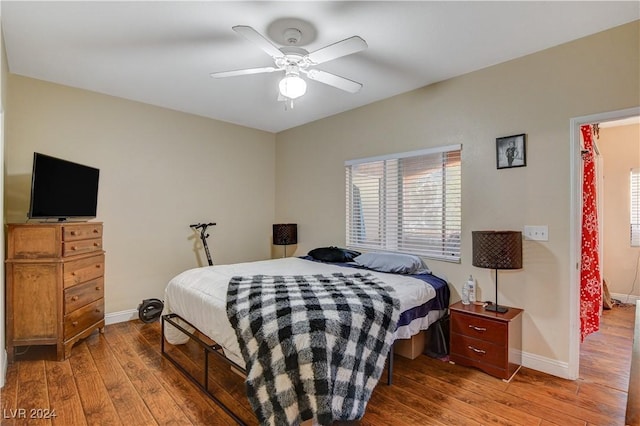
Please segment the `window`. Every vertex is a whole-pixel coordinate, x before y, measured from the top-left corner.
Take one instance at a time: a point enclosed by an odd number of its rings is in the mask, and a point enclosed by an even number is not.
[[[630,242],[631,246],[636,247],[640,246],[640,168],[635,168],[631,170],[630,177]]]
[[[379,157],[346,161],[346,235],[347,245],[354,248],[371,249],[408,253],[441,260],[460,262],[461,206],[461,184],[460,145],[443,147]]]

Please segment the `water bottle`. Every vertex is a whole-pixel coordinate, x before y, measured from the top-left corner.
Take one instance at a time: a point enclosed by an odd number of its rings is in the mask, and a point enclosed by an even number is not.
[[[476,287],[475,282],[471,275],[470,274],[469,280],[468,280],[466,285],[468,289],[467,291],[468,295],[468,299],[469,303],[475,303],[476,301]]]
[[[463,305],[467,305],[470,303],[469,298],[469,294],[468,283],[464,283],[462,287],[462,303]]]

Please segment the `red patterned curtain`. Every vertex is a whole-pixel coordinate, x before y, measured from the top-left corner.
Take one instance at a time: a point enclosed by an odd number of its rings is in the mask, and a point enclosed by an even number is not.
[[[581,130],[583,141],[583,202],[582,223],[580,287],[580,305],[581,335],[582,341],[589,334],[599,330],[600,316],[602,301],[602,289],[599,254],[599,244],[596,190],[596,178],[595,155],[593,143],[592,125],[582,125]]]

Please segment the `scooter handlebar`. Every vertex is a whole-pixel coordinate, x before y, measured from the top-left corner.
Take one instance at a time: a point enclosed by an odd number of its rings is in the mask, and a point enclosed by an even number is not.
[[[217,224],[215,223],[208,223],[204,224],[198,223],[196,224],[191,224],[190,227],[193,228],[198,229],[203,227],[214,226]]]

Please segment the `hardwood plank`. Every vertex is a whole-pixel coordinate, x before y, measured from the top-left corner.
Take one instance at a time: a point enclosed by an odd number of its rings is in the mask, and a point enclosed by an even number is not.
[[[398,404],[396,399],[390,398],[381,392],[374,392],[369,402],[367,412],[362,418],[367,419],[368,411],[371,410],[378,416],[383,418],[383,424],[404,426],[425,425],[447,425],[446,420],[438,417],[438,413],[428,408],[423,411],[424,406],[410,407],[402,404]],[[372,408],[378,406],[383,407],[382,409]]]
[[[51,421],[54,426],[58,425],[62,426],[71,425],[86,425],[85,415],[83,410],[71,367],[68,361],[61,362],[49,361],[45,361],[45,367],[49,397],[54,416]]]
[[[213,394],[247,424],[256,424],[257,420],[246,397],[243,379],[231,371],[229,365],[216,359],[215,357],[210,355],[209,391]],[[202,349],[193,341],[183,345],[174,346],[167,344],[166,350],[186,369],[202,383],[203,373],[201,369],[203,358]],[[160,342],[160,327],[141,327],[139,321],[134,321],[133,324],[137,326],[146,340]],[[222,410],[219,406],[207,397],[210,403],[218,410]],[[160,354],[160,346],[158,342],[155,346],[156,353]],[[170,363],[161,357],[164,367]],[[183,374],[176,370],[177,374]]]
[[[158,339],[148,340],[141,331],[145,328],[149,329],[153,327],[143,323],[129,322],[129,332],[137,336],[137,340],[140,356],[146,366],[154,371],[158,379],[185,411],[185,413],[194,424],[207,424],[213,417],[223,424],[234,425],[235,423],[220,407],[215,404],[194,385],[162,357],[158,349]]]
[[[575,395],[570,395],[547,388],[516,381],[511,383],[507,392],[522,399],[539,404],[550,409],[560,410],[575,418],[584,420],[591,423],[602,425],[621,424],[624,422],[624,418],[619,409],[615,407],[611,407],[599,401],[595,401]]]
[[[426,374],[412,370],[402,375],[396,374],[394,378],[394,384],[404,388],[411,389],[421,395],[431,389],[436,389],[444,395],[441,404],[448,407],[454,406],[463,412],[473,408],[474,410],[468,413],[474,418],[480,419],[485,423],[503,423],[509,424],[536,425],[540,424],[540,417],[531,415],[509,404],[500,403],[489,397],[484,392],[478,393],[459,386],[455,386]],[[493,419],[494,413],[500,417]]]
[[[158,424],[192,425],[192,423],[184,416],[181,408],[159,382],[150,370],[148,370],[134,349],[131,345],[131,336],[124,335],[122,329],[127,327],[126,323],[114,324],[105,335],[107,341],[116,358],[126,373],[129,379],[145,402]]]
[[[610,387],[602,386],[597,384],[585,382],[580,384],[578,393],[578,397],[584,400],[591,401],[598,401],[598,404],[602,404],[609,407],[607,411],[610,412],[615,412],[620,405],[626,404],[627,398],[627,392],[618,390]]]
[[[575,381],[564,379],[546,374],[538,371],[527,368],[522,368],[514,377],[511,381],[518,382],[525,382],[535,386],[550,388],[572,395],[574,395],[578,393],[580,382],[576,380]]]
[[[636,301],[634,325],[634,331],[632,351],[632,359],[630,367],[630,378],[628,388],[628,401],[626,405],[625,417],[626,424],[633,426],[640,425],[640,301]]]
[[[24,415],[16,418],[20,424],[31,425],[51,425],[51,418],[38,418],[36,410],[50,410],[51,406],[49,402],[45,368],[44,361],[27,361],[18,368],[18,390],[16,402],[17,408],[25,410]]]
[[[74,377],[87,423],[93,425],[122,425],[112,400],[104,384],[100,373],[87,347],[85,342],[74,347],[72,355],[68,360],[74,375]]]
[[[110,348],[105,339],[96,334],[85,341],[86,345],[101,376],[102,380],[122,423],[126,425],[139,424],[154,424],[155,421],[143,399],[140,396],[124,371],[121,365],[117,361],[113,352]]]
[[[493,400],[501,406],[513,408],[532,416],[559,422],[559,424],[569,426],[577,426],[584,425],[585,421],[568,415],[562,411],[548,408],[537,403],[526,400],[513,396],[499,388],[492,388],[460,376],[460,369],[466,369],[466,367],[452,365],[450,369],[439,367],[436,363],[430,362],[422,362],[413,366],[413,370],[419,371],[431,377],[435,377],[458,388],[467,390],[474,393],[484,396]]]
[[[430,418],[436,418],[448,425],[477,425],[486,424],[487,417],[492,417],[492,423],[498,418],[489,415],[489,413],[474,409],[472,406],[467,406],[461,411],[457,411],[465,404],[461,404],[453,398],[449,398],[437,390],[425,387],[416,382],[408,380],[400,376],[397,378],[395,387],[380,383],[375,390],[376,394],[384,395],[391,401],[395,401],[393,405],[403,407],[407,410],[414,409]],[[495,424],[509,425],[503,419]],[[479,416],[474,420],[474,414]]]
[[[2,408],[2,426],[11,426],[15,425],[15,419],[18,407],[17,404],[18,380],[18,369],[14,364],[14,368],[8,368],[5,379],[5,383],[0,394],[0,404]]]

